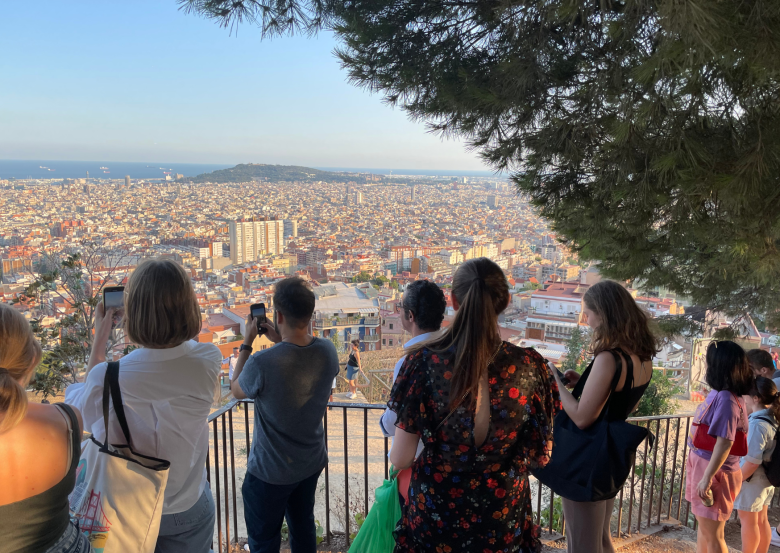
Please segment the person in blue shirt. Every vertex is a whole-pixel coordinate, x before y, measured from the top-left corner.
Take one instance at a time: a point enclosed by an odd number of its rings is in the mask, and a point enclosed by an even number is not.
[[[404,346],[408,348],[429,338],[434,333],[440,330],[447,304],[444,294],[439,286],[427,280],[418,280],[408,284],[401,301],[402,314],[401,323],[404,330],[413,336]],[[396,429],[396,414],[388,408],[380,419],[380,424],[383,435],[387,437],[394,437]],[[393,375],[393,383],[397,378],[401,367],[406,357],[402,356],[395,365]],[[418,455],[422,448],[422,442],[418,446]]]

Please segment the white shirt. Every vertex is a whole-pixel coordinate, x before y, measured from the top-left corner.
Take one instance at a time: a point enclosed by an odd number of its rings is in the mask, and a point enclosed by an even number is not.
[[[396,430],[395,423],[397,419],[397,414],[388,408],[383,414],[379,421],[382,432],[385,437],[393,437],[393,443]],[[408,348],[427,339],[433,333],[424,333],[412,338],[405,344],[405,348]],[[394,368],[393,375],[393,383],[394,383],[407,356],[405,356],[398,360]],[[418,457],[424,448],[424,445],[420,439],[415,457]]]
[[[213,344],[188,341],[176,347],[167,349],[137,349],[121,359],[119,380],[125,411],[134,448],[137,453],[167,460],[171,463],[164,499],[163,514],[181,513],[191,508],[201,496],[206,486],[205,462],[208,451],[208,429],[207,420],[214,399],[222,358],[220,351]],[[81,410],[85,429],[101,442],[106,439],[102,411],[103,386],[107,363],[101,363],[94,367],[84,383],[73,384],[66,389],[65,402]],[[111,408],[110,443],[124,443],[122,432],[115,417],[112,403]]]
[[[237,354],[236,356],[231,355],[228,359],[229,359],[229,381],[232,382],[233,378],[234,370],[237,364],[238,358]]]

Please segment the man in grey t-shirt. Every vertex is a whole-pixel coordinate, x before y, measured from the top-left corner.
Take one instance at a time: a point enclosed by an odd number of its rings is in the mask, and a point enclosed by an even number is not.
[[[274,299],[276,325],[264,324],[261,330],[277,345],[251,356],[251,344],[258,333],[256,319],[248,320],[246,337],[242,346],[230,388],[235,398],[253,398],[255,406],[255,423],[254,438],[242,491],[249,545],[252,553],[271,551],[279,552],[282,522],[286,517],[292,551],[314,551],[316,547],[316,532],[313,511],[317,481],[328,460],[322,423],[333,381],[339,371],[338,355],[331,341],[313,337],[308,332],[308,325],[314,310],[315,299],[313,293],[302,279],[293,276],[276,284]]]

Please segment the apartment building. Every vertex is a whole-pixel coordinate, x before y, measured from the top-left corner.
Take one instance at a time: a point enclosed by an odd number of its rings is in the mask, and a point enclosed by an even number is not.
[[[251,221],[232,221],[229,223],[230,253],[232,264],[240,264],[253,261],[263,254],[274,254],[278,255],[284,253],[284,221],[280,220],[262,221],[249,220]]]
[[[313,335],[331,339],[335,333],[343,345],[355,339],[360,339],[360,351],[370,351],[381,350],[381,322],[378,292],[367,284],[359,285],[340,282],[314,287],[315,299],[315,310],[311,323],[311,331]]]
[[[527,321],[525,338],[556,343],[562,343],[569,339],[573,329],[577,327],[580,323],[582,297],[589,287],[579,283],[550,283],[543,289],[535,290],[531,295],[531,303],[530,312]]]

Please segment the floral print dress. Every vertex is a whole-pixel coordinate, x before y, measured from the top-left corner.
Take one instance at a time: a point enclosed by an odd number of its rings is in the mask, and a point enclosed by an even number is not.
[[[503,342],[488,371],[491,412],[487,438],[479,448],[474,445],[474,408],[459,406],[443,425],[438,425],[450,414],[449,393],[455,349],[437,355],[424,348],[408,356],[392,389],[388,406],[397,413],[396,427],[420,436],[426,448],[413,464],[408,502],[395,532],[396,552],[419,551],[442,553],[458,552],[483,553],[541,551],[539,527],[533,523],[528,475],[529,469],[543,466],[549,461],[548,441],[552,440],[552,422],[561,407],[557,386],[543,358],[534,349],[525,349]]]

